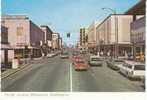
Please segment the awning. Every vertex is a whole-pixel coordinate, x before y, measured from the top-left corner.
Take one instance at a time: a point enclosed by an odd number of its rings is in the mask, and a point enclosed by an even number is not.
[[[24,49],[26,47],[22,46],[15,46],[14,49]],[[38,47],[28,46],[28,49],[41,49]]]
[[[1,50],[13,50],[14,48],[8,44],[1,44]]]

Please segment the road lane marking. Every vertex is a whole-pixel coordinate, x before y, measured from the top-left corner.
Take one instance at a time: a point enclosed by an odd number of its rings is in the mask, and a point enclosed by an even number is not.
[[[70,63],[70,92],[72,92],[72,63]]]

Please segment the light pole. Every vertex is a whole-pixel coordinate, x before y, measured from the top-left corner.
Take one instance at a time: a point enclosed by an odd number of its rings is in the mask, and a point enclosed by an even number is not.
[[[118,23],[116,15],[116,10],[109,8],[102,8],[102,10],[109,10],[114,14],[115,24],[115,58],[119,57],[118,56]]]

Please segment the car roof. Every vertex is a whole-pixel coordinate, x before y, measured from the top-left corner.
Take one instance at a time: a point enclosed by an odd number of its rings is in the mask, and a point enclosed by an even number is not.
[[[125,61],[122,59],[118,58],[114,58],[111,60],[118,60]]]
[[[91,55],[93,56],[90,56],[90,58],[99,58],[101,57],[94,55],[96,56]]]
[[[128,61],[126,60],[125,62],[131,65],[146,65],[144,63],[133,61]]]

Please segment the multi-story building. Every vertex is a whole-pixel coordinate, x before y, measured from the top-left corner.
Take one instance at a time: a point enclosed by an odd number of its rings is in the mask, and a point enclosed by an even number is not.
[[[52,40],[52,36],[53,32],[49,27],[45,25],[41,25],[40,27],[44,32],[45,33],[44,37],[45,43],[49,43],[47,42]]]
[[[44,39],[44,32],[26,16],[24,15],[3,15],[2,18],[2,25],[8,28],[8,41],[10,44],[14,49],[14,54],[12,52],[11,54],[10,56],[12,57],[11,55],[14,55],[15,57],[21,57],[21,58],[31,55],[34,57],[38,57],[41,56],[40,45],[40,43],[43,43]],[[27,53],[25,49],[25,48],[28,48]]]
[[[133,44],[134,58],[135,59],[137,55],[138,54],[143,53],[144,56],[145,54],[145,17],[143,17],[141,18],[136,20],[131,23],[131,41]]]
[[[88,38],[88,49],[91,51],[95,51],[96,49],[97,38],[96,34],[97,36],[96,32],[96,28],[98,24],[95,20],[88,28],[87,30]]]
[[[140,16],[138,18],[138,14],[139,15],[145,15],[146,11],[146,0],[140,0],[138,3],[129,9],[123,14],[128,15],[133,15],[133,21],[134,21],[140,17]]]
[[[55,50],[59,49],[59,37],[60,37],[59,33],[53,33],[52,36],[52,49]]]
[[[142,56],[140,55],[145,55],[145,15],[146,9],[145,11],[146,7],[146,0],[140,0],[140,2],[139,2],[135,5],[126,11],[125,14],[128,14],[126,15],[131,14],[133,17],[133,21],[130,26],[131,26],[131,43],[133,43],[133,52],[134,60],[136,60],[136,58],[138,55]]]
[[[80,38],[79,36],[80,40],[80,47],[83,49],[87,49],[88,42],[88,38],[87,29],[85,28],[80,28]]]
[[[115,15],[111,15],[106,18],[102,23],[97,26],[96,31],[97,37],[98,51],[102,51],[106,54],[109,50],[110,51],[112,55],[116,55],[116,51],[115,46],[117,43],[117,56],[121,56],[125,55],[125,52],[131,52],[130,41],[130,24],[133,20],[133,16],[131,15],[124,15],[119,14]]]
[[[62,49],[62,38],[60,36],[59,41],[59,49]]]
[[[43,47],[42,50],[45,54],[45,55],[50,52],[51,52],[52,46],[51,44],[52,40],[52,36],[53,32],[49,27],[45,25],[41,25],[40,27],[44,33],[44,44],[41,46]]]
[[[12,47],[9,45],[8,38],[8,28],[4,26],[1,26],[1,66],[5,68],[5,67],[9,67],[10,63],[8,62],[11,62],[13,58],[12,59],[13,55],[12,57],[8,54],[11,52],[13,53],[14,52]]]

